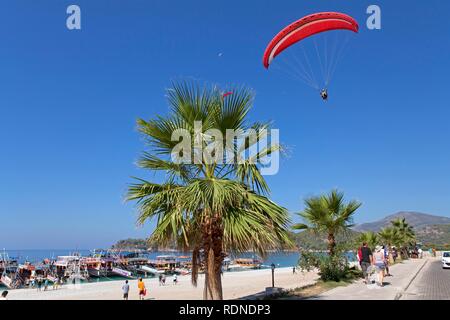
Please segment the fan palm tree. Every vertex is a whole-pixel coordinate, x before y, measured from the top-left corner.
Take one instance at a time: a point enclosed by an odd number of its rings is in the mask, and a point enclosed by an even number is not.
[[[338,233],[346,231],[353,226],[353,216],[358,208],[362,205],[360,202],[353,200],[348,203],[344,203],[344,194],[336,190],[333,190],[328,194],[309,198],[305,200],[305,210],[297,214],[306,222],[293,225],[293,229],[298,230],[312,230],[319,233],[325,232],[327,234],[328,250],[330,255],[335,255],[336,242],[335,238]]]
[[[411,226],[407,223],[405,218],[404,217],[402,218],[398,218],[392,221],[391,222],[392,225],[396,230],[398,234],[397,243],[398,241],[397,245],[401,248],[401,252],[404,257],[408,257],[408,247],[414,245],[415,241],[415,234],[413,230],[413,227]]]
[[[393,227],[384,227],[386,228],[382,228],[379,232],[378,235],[381,241],[389,248],[388,253],[389,251],[389,261],[391,264],[394,262],[392,254],[392,249],[391,251],[392,246],[399,246],[400,239],[400,235],[397,229]]]
[[[362,233],[358,238],[358,242],[361,243],[367,243],[367,245],[372,251],[374,250],[376,246],[380,244],[380,239],[376,233],[371,231],[369,231]]]
[[[262,174],[259,160],[263,159],[280,150],[279,144],[272,144],[243,159],[241,155],[249,152],[265,139],[270,140],[269,124],[247,124],[246,117],[252,105],[253,93],[244,87],[233,88],[231,95],[225,98],[217,87],[201,87],[195,83],[180,82],[175,84],[167,92],[171,113],[165,117],[160,116],[148,121],[139,119],[137,123],[139,131],[148,142],[150,150],[144,153],[137,165],[150,171],[163,173],[164,181],[160,183],[139,179],[129,187],[127,199],[136,201],[138,208],[138,223],[143,224],[154,217],[157,223],[149,241],[162,245],[176,243],[181,250],[192,250],[192,282],[196,287],[199,267],[204,265],[205,277],[203,299],[223,299],[221,273],[223,260],[227,252],[240,252],[251,249],[263,256],[268,250],[292,246],[287,229],[290,222],[287,210],[268,199],[269,188]],[[187,142],[181,150],[178,141],[174,141],[173,137],[187,132],[182,142]],[[237,139],[227,139],[228,129],[238,133]],[[234,161],[223,159],[230,153]]]

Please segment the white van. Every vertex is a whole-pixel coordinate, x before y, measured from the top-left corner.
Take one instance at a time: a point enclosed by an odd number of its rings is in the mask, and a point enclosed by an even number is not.
[[[446,251],[442,253],[442,267],[443,269],[447,268],[450,268],[450,251]]]

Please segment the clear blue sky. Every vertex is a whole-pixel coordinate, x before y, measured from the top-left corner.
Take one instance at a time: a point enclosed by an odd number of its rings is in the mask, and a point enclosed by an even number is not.
[[[134,163],[145,146],[134,128],[138,117],[148,118],[168,112],[163,91],[175,77],[189,77],[221,84],[242,83],[254,88],[257,95],[251,118],[255,120],[273,120],[280,133],[282,142],[291,148],[290,156],[282,160],[280,174],[269,178],[273,199],[293,211],[301,211],[304,197],[338,188],[364,203],[356,218],[357,222],[374,220],[400,210],[412,210],[450,216],[450,147],[448,87],[450,67],[450,2],[437,0],[423,1],[225,1],[63,0],[21,1],[7,0],[0,4],[0,218],[0,246],[12,249],[35,248],[89,248],[107,246],[122,238],[147,236],[152,230],[151,224],[141,228],[135,226],[136,212],[134,206],[123,201],[127,186],[133,175],[151,178],[149,174],[135,168]],[[327,105],[308,87],[287,77],[276,76],[262,67],[261,56],[268,41],[280,28],[306,14],[324,10],[348,12],[360,22],[361,30],[338,68],[330,90],[331,100]],[[379,4],[382,10],[382,31],[370,31],[365,27],[366,9],[369,4]],[[65,25],[67,5],[78,4],[82,11],[82,31],[68,31]]]

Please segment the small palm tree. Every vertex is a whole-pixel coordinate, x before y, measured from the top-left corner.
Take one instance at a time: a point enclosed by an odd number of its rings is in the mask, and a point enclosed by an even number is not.
[[[306,223],[300,223],[293,226],[293,229],[298,230],[312,230],[319,233],[323,232],[327,233],[328,249],[330,255],[334,255],[336,246],[336,236],[338,233],[346,231],[353,226],[353,216],[358,208],[362,205],[360,202],[353,200],[348,203],[344,203],[344,194],[336,190],[333,190],[328,194],[309,198],[305,200],[305,210],[298,214],[304,221]]]
[[[292,246],[287,229],[290,221],[287,210],[268,199],[269,188],[261,172],[258,160],[264,158],[281,148],[276,143],[261,149],[247,158],[240,157],[239,162],[223,160],[227,152],[236,159],[241,153],[248,154],[260,141],[271,138],[268,124],[247,124],[246,117],[252,105],[253,95],[249,89],[235,88],[230,96],[224,98],[218,87],[202,88],[192,83],[176,83],[167,93],[172,112],[166,117],[157,117],[151,121],[138,120],[138,128],[150,146],[150,151],[145,153],[137,165],[151,172],[160,172],[164,182],[159,183],[140,179],[129,187],[127,199],[138,201],[138,223],[143,224],[148,220],[155,218],[157,223],[149,241],[162,245],[176,243],[181,250],[192,250],[192,283],[196,286],[199,267],[204,265],[205,279],[203,299],[223,299],[221,279],[222,263],[227,252],[253,250],[264,256],[268,250]],[[187,131],[190,135],[182,139],[191,140],[187,145],[193,151],[187,154],[177,148],[179,141],[173,139],[174,134]],[[230,129],[241,134],[237,139],[225,140]],[[221,157],[219,144],[226,149]],[[180,158],[193,161],[179,161]],[[200,124],[200,132],[195,128]]]
[[[378,236],[375,232],[369,231],[362,233],[358,238],[358,242],[361,243],[367,243],[368,247],[373,251],[374,250],[376,246],[380,244],[380,240]]]

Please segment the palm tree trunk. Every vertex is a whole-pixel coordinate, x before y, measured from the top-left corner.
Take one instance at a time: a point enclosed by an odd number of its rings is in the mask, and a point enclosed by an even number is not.
[[[219,218],[216,216],[208,221],[204,226],[204,257],[206,261],[205,266],[205,282],[203,296],[203,300],[222,300],[223,296],[221,278],[221,271],[223,260],[223,239],[222,241],[223,230]]]
[[[336,245],[334,233],[330,232],[328,234],[328,248],[330,256],[333,256],[335,253],[335,247]]]

